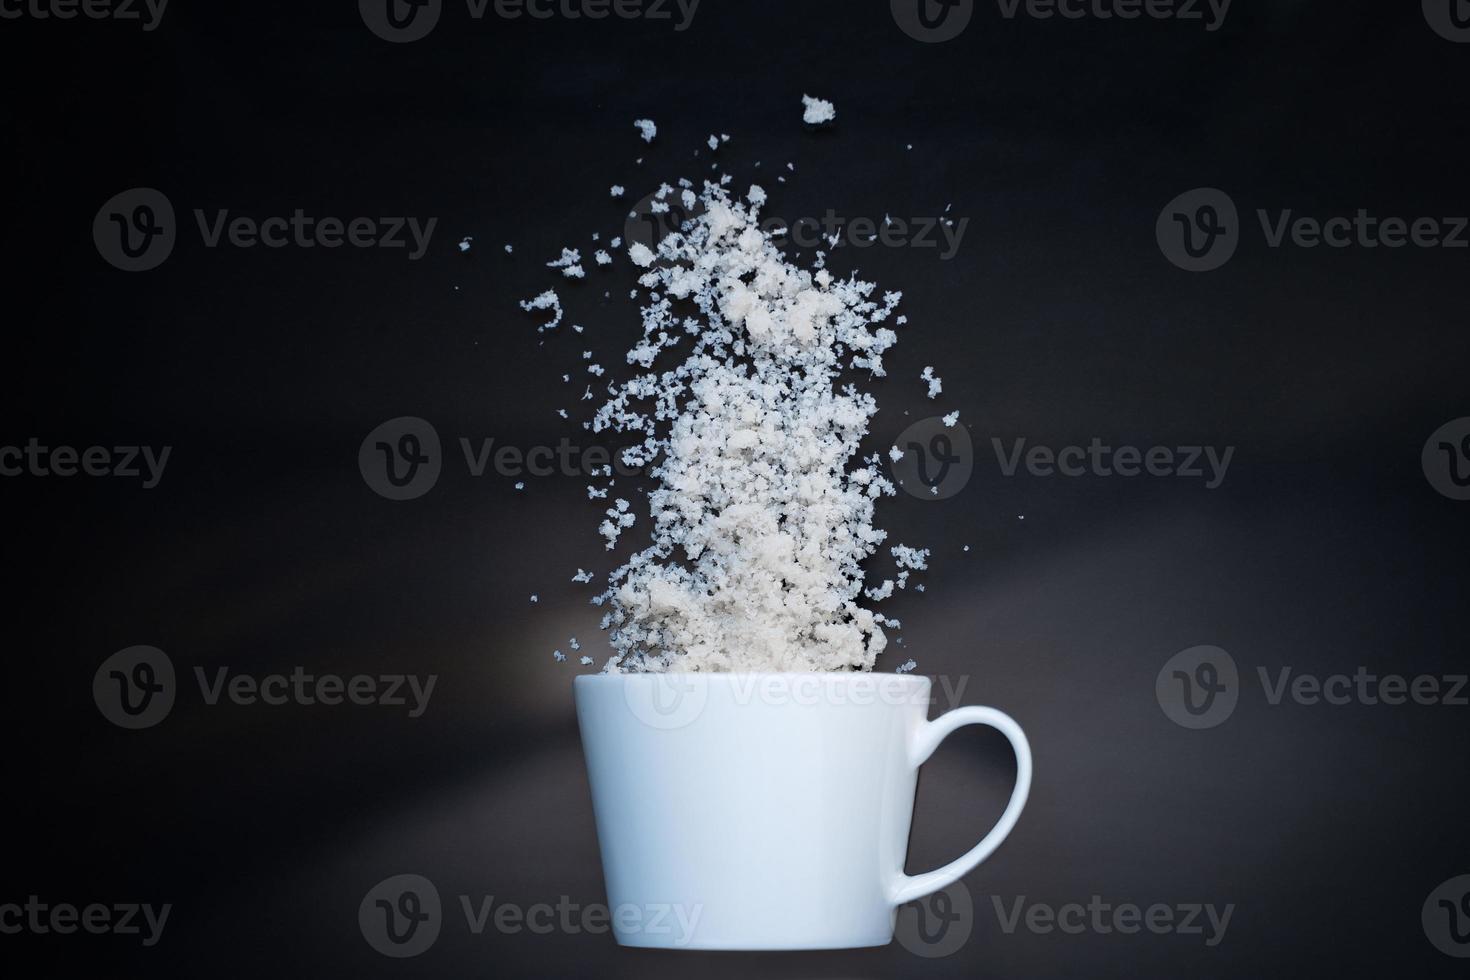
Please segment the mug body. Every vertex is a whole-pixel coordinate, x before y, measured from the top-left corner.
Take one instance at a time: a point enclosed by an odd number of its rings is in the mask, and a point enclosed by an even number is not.
[[[917,779],[911,746],[927,716],[931,683],[925,677],[891,674],[668,674],[588,674],[575,678],[576,707],[589,774],[613,929],[619,943],[630,946],[701,949],[814,949],[884,945],[892,939],[895,907],[891,884],[902,876]]]

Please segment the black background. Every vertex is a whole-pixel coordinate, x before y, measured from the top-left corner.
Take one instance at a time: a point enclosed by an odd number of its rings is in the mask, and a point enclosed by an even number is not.
[[[1268,704],[1255,672],[1463,672],[1470,505],[1436,494],[1418,461],[1430,432],[1466,414],[1465,251],[1267,248],[1253,213],[1463,216],[1470,47],[1433,34],[1416,5],[1238,1],[1216,33],[1195,22],[1006,19],[984,2],[955,41],[919,44],[877,2],[702,3],[687,31],[668,22],[474,19],[452,2],[429,38],[395,46],[372,35],[351,2],[230,6],[174,0],[156,32],[119,22],[0,20],[8,169],[2,444],[173,446],[163,482],[26,476],[0,480],[6,566],[5,846],[0,901],[173,903],[161,944],[142,950],[134,936],[0,935],[0,964],[106,968],[118,976],[620,976],[1238,976],[1259,973],[1461,975],[1420,929],[1420,907],[1433,887],[1470,869],[1465,830],[1466,708]],[[625,262],[570,284],[542,263],[620,233],[628,202],[679,176],[709,176],[708,134],[730,133],[716,160],[771,192],[770,214],[968,217],[961,249],[839,248],[831,263],[903,292],[908,324],[879,384],[874,449],[919,416],[958,409],[978,448],[974,480],[949,501],[897,497],[879,509],[895,540],[935,549],[927,590],[890,601],[905,630],[878,669],[915,657],[921,673],[968,679],[962,701],[1001,706],[1031,734],[1038,772],[1030,805],[1008,843],[966,882],[977,908],[971,939],[953,956],[923,960],[903,948],[763,955],[631,952],[604,935],[468,934],[456,895],[519,903],[605,901],[570,692],[577,665],[551,659],[573,634],[601,661],[607,651],[574,570],[613,567],[594,530],[601,513],[575,478],[471,477],[457,453],[458,437],[529,447],[579,435],[581,349],[614,367],[638,333]],[[961,732],[924,769],[908,870],[930,869],[962,852],[999,813],[1013,772],[999,739]],[[204,705],[192,670],[289,671],[438,674],[429,710]],[[1226,481],[1001,476],[988,440],[1082,445],[1095,435],[1112,444],[1236,446]],[[438,217],[427,256],[382,249],[204,248],[192,209],[265,217],[300,208],[314,215]],[[1112,902],[1235,904],[1226,937],[1004,933],[989,896],[1061,905],[1099,895]],[[427,875],[446,899],[446,924],[436,945],[416,960],[386,960],[358,932],[357,903],[376,881],[405,871]],[[1246,225],[1240,250],[1222,269],[1192,275],[1161,256],[1153,225],[1166,201],[1199,185],[1228,190]],[[181,673],[179,703],[157,728],[124,732],[100,716],[90,690],[99,663],[133,643],[163,648]],[[100,259],[90,229],[102,202],[136,185],[162,189],[179,213],[179,245],[159,269],[125,274]],[[417,501],[385,501],[359,475],[356,451],[374,425],[403,414],[431,420],[447,446],[443,476]],[[1200,643],[1228,649],[1242,669],[1240,707],[1221,727],[1189,732],[1160,711],[1153,680],[1169,656]],[[556,285],[586,334],[540,334],[516,301]],[[837,124],[814,132],[800,122],[803,91],[835,100]],[[945,395],[928,403],[917,373],[936,364]],[[630,124],[645,115],[660,126],[647,147]]]

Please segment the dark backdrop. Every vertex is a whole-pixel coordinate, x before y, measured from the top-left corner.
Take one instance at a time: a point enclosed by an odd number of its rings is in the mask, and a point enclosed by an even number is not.
[[[915,40],[883,2],[703,3],[684,31],[672,21],[473,18],[452,2],[429,37],[396,45],[373,35],[353,4],[175,4],[154,30],[109,20],[0,19],[8,185],[2,445],[172,447],[162,480],[24,474],[0,479],[6,563],[5,847],[0,902],[173,904],[160,943],[119,935],[0,934],[0,962],[151,976],[993,976],[1460,975],[1420,919],[1431,891],[1470,869],[1464,817],[1465,706],[1271,703],[1258,673],[1452,675],[1463,672],[1470,507],[1420,464],[1430,433],[1466,414],[1465,249],[1269,246],[1255,212],[1450,218],[1470,212],[1464,176],[1470,47],[1436,34],[1417,4],[1237,3],[1214,32],[1199,21],[1037,18],[978,2],[964,31],[944,44]],[[770,214],[967,218],[957,254],[917,247],[837,248],[831,263],[905,292],[906,325],[878,393],[873,449],[918,418],[958,409],[974,443],[974,477],[942,501],[902,494],[879,509],[895,540],[934,548],[931,573],[888,605],[906,625],[879,670],[907,659],[1023,723],[1037,752],[1033,799],[1011,841],[965,882],[974,910],[956,947],[762,955],[629,952],[603,934],[468,932],[457,896],[519,904],[605,901],[570,693],[577,663],[552,660],[574,634],[600,663],[607,651],[574,570],[612,568],[578,477],[472,476],[456,440],[530,448],[581,435],[581,349],[614,368],[637,333],[625,263],[572,284],[542,266],[562,249],[621,234],[627,204],[673,177],[710,175],[709,133],[731,135],[714,159],[771,192]],[[999,813],[1014,771],[999,739],[962,732],[925,767],[908,867],[918,872],[958,855]],[[205,248],[193,209],[232,214],[438,218],[426,255],[379,248]],[[194,669],[263,675],[299,667],[314,673],[438,675],[429,708],[207,704]],[[1235,447],[1227,478],[1003,475],[990,442],[1085,446],[1094,436],[1110,445]],[[1224,938],[1003,930],[993,900],[1059,907],[1096,896],[1110,903],[1235,906]],[[406,872],[431,878],[446,904],[439,941],[413,960],[381,957],[359,931],[357,905],[376,882]],[[177,211],[175,249],[157,269],[126,273],[103,261],[92,229],[104,201],[137,186],[159,189]],[[408,502],[375,493],[356,462],[365,435],[400,415],[427,419],[444,443],[438,484]],[[178,673],[173,711],[141,731],[113,725],[92,693],[103,660],[134,644],[164,650]],[[1211,272],[1176,268],[1155,236],[1170,199],[1198,187],[1220,188],[1238,208],[1235,255]],[[1171,721],[1154,682],[1172,656],[1202,644],[1226,650],[1236,666],[1234,713],[1199,731]],[[546,335],[514,303],[554,284],[569,301],[568,323]],[[836,101],[837,124],[814,132],[799,121],[804,91]],[[916,376],[934,364],[946,388],[931,404]],[[630,124],[644,115],[660,125],[650,147]]]

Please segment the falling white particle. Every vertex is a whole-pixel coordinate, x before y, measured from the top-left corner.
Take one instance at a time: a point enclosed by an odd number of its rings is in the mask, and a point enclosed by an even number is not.
[[[931,366],[926,366],[921,373],[920,378],[928,383],[928,397],[931,399],[938,397],[942,390],[942,380],[934,375],[934,368]]]
[[[812,125],[818,125],[832,121],[836,116],[835,108],[832,102],[803,94],[802,103],[804,107],[803,122]]]

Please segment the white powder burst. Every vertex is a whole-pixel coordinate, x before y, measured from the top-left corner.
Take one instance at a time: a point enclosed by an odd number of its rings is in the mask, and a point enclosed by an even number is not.
[[[659,485],[649,493],[652,543],[610,574],[605,621],[615,653],[605,669],[627,671],[702,670],[822,671],[871,668],[894,621],[858,604],[863,592],[862,564],[887,537],[872,525],[874,501],[895,491],[881,471],[879,458],[853,459],[877,406],[872,396],[837,382],[840,371],[854,367],[881,374],[883,353],[897,340],[886,322],[901,298],[896,292],[873,299],[874,283],[836,279],[819,264],[814,272],[789,263],[759,224],[759,204],[734,201],[721,185],[705,183],[699,216],[659,243],[657,253],[636,244],[628,250],[650,295],[642,308],[643,338],[626,356],[636,376],[609,389],[612,397],[595,415],[592,430],[637,434],[642,440],[622,453],[626,464],[646,467]],[[599,528],[610,548],[633,521],[632,509],[619,499]],[[653,369],[654,358],[692,334],[692,346],[681,363],[664,371]],[[926,553],[900,547],[893,551],[901,566],[921,569]],[[888,579],[869,596],[889,595],[895,584]]]

